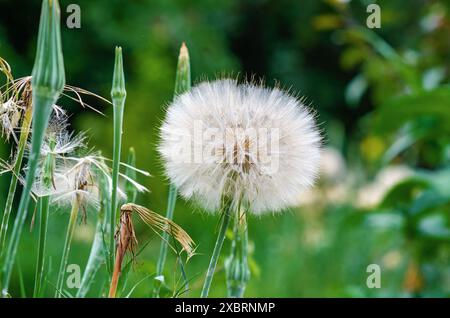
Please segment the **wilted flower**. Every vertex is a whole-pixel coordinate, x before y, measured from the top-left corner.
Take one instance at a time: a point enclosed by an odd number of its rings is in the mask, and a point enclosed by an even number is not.
[[[209,210],[217,210],[223,197],[230,197],[235,204],[240,202],[248,206],[253,213],[260,214],[269,211],[278,211],[297,204],[301,193],[312,185],[319,170],[321,138],[312,113],[300,100],[277,88],[271,89],[249,83],[239,85],[235,80],[220,80],[201,83],[190,91],[177,97],[168,109],[167,116],[161,129],[161,143],[159,150],[164,160],[167,175],[185,198],[194,198],[204,207]]]
[[[20,120],[21,116],[22,108],[12,97],[7,101],[2,103],[0,102],[0,123],[2,132],[2,136],[6,136],[8,140],[12,134],[17,143],[17,139],[14,133],[19,125]]]
[[[3,86],[7,89],[0,93],[0,123],[2,135],[6,137],[7,141],[12,136],[17,143],[16,131],[20,129],[21,120],[25,112],[24,111],[27,107],[31,107],[31,90],[31,75],[13,80],[12,76],[8,85]],[[83,101],[81,97],[83,95],[90,95],[108,103],[110,102],[100,96],[86,90],[76,87],[68,85],[65,85],[64,89],[67,93],[63,92],[62,95],[79,103],[82,107],[86,107],[101,114],[98,110]],[[61,107],[55,104],[53,107],[55,117],[63,116],[65,112]],[[69,92],[75,95],[75,97],[70,95]]]
[[[48,155],[53,155],[57,157],[61,157],[78,151],[78,152],[86,147],[85,143],[86,135],[82,132],[75,135],[68,130],[69,126],[65,112],[58,113],[51,118],[41,150],[41,156],[44,157]]]
[[[100,178],[104,178],[109,186],[112,187],[111,170],[107,163],[108,159],[95,152],[90,151],[86,151],[85,137],[85,133],[74,134],[68,131],[68,126],[67,117],[63,112],[52,117],[44,139],[43,145],[41,149],[41,160],[40,169],[33,187],[33,193],[37,196],[52,196],[52,201],[62,205],[66,204],[71,205],[74,199],[78,200],[84,212],[89,204],[97,209],[100,201],[99,194],[99,187],[98,183]],[[147,191],[147,189],[134,180],[122,174],[119,175],[140,192]],[[127,197],[121,189],[118,189],[119,196],[124,199]],[[132,167],[128,167],[144,175],[148,175],[148,173]],[[50,158],[52,163],[50,169],[48,163]],[[51,186],[49,186],[48,178],[51,178]]]

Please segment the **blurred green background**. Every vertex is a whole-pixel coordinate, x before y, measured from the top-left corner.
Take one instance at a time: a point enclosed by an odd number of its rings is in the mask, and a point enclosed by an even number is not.
[[[450,293],[450,7],[449,1],[401,0],[376,1],[381,8],[381,29],[366,28],[367,5],[375,1],[257,0],[238,1],[222,0],[169,1],[165,0],[61,0],[62,23],[67,19],[66,7],[73,2],[81,7],[81,29],[62,28],[62,36],[67,82],[109,98],[115,45],[123,46],[127,90],[123,142],[123,161],[130,146],[136,147],[138,167],[149,171],[154,176],[138,180],[150,188],[152,193],[139,196],[138,202],[164,215],[168,186],[156,149],[159,128],[167,105],[172,99],[178,50],[184,40],[189,48],[193,82],[227,76],[264,78],[269,87],[277,83],[305,97],[317,112],[325,143],[321,178],[315,188],[301,197],[301,206],[281,215],[249,219],[252,276],[245,295],[252,297],[448,297]],[[15,77],[30,75],[34,58],[40,1],[0,0],[0,55],[8,61]],[[188,231],[197,244],[197,255],[188,262],[186,270],[191,282],[189,296],[198,296],[215,239],[218,219],[205,213],[191,203],[178,200],[174,220]],[[110,156],[112,151],[112,108],[89,97],[88,102],[105,113],[104,117],[76,105],[67,99],[60,99],[60,105],[69,110],[73,130],[87,130],[90,145]],[[151,241],[139,257],[123,296],[138,282],[132,297],[151,296],[152,280],[143,278],[155,271],[160,239],[138,222],[137,236],[140,244]],[[31,296],[33,286],[37,233],[36,227],[26,233],[20,247],[18,266],[13,278],[12,294]],[[68,217],[64,210],[51,213],[49,241],[50,271],[56,272]],[[96,222],[95,213],[90,213],[87,224],[78,226],[69,263],[85,265]],[[230,249],[226,241],[210,296],[226,296],[223,261]],[[176,259],[171,254],[167,263],[168,295],[179,285]],[[367,288],[368,264],[378,264],[381,269],[381,288]],[[10,175],[5,173],[0,180],[0,206],[4,206]],[[5,140],[0,147],[1,158],[8,159],[11,147]],[[105,283],[106,277],[98,275],[97,287]],[[99,296],[99,287],[88,295]],[[49,276],[50,286],[56,280]]]

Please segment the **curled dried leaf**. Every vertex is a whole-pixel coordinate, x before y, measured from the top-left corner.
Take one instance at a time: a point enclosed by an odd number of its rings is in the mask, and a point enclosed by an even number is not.
[[[177,241],[178,241],[189,257],[194,256],[194,243],[190,236],[179,226],[172,221],[142,206],[132,203],[128,203],[121,206],[120,225],[116,233],[115,239],[117,243],[114,269],[110,286],[109,295],[110,299],[115,297],[119,278],[121,272],[123,260],[127,251],[131,253],[134,259],[137,241],[132,220],[132,213],[134,212],[151,228],[156,232],[161,231],[170,235]],[[175,250],[172,246],[171,248]]]
[[[162,231],[171,235],[180,243],[183,249],[187,254],[190,258],[194,253],[194,243],[190,236],[178,225],[174,222],[160,215],[159,214],[139,205],[132,203],[128,203],[121,206],[122,213],[131,211],[136,212],[139,216],[148,226],[157,231]]]

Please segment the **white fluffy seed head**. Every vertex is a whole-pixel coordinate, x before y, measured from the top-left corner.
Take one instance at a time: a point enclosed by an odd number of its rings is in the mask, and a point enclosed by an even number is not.
[[[219,80],[212,82],[203,82],[185,94],[178,96],[168,108],[167,115],[160,132],[161,143],[159,148],[169,180],[177,187],[183,197],[195,200],[208,211],[217,211],[224,196],[230,198],[237,204],[242,203],[253,213],[276,212],[298,204],[301,193],[313,184],[319,169],[321,137],[315,123],[314,116],[300,100],[277,88],[271,89],[249,83],[239,85],[235,80]]]

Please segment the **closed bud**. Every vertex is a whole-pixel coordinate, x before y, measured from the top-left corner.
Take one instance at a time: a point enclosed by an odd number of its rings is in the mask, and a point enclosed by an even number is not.
[[[39,28],[37,49],[34,67],[32,73],[32,81],[33,93],[56,101],[59,95],[63,90],[65,83],[65,75],[60,32],[60,8],[57,0],[44,0],[42,4],[41,14]]]
[[[114,103],[115,98],[119,101],[125,100],[126,95],[125,84],[125,80],[123,66],[122,50],[121,47],[116,47],[115,54],[115,62],[112,86],[111,95]]]

